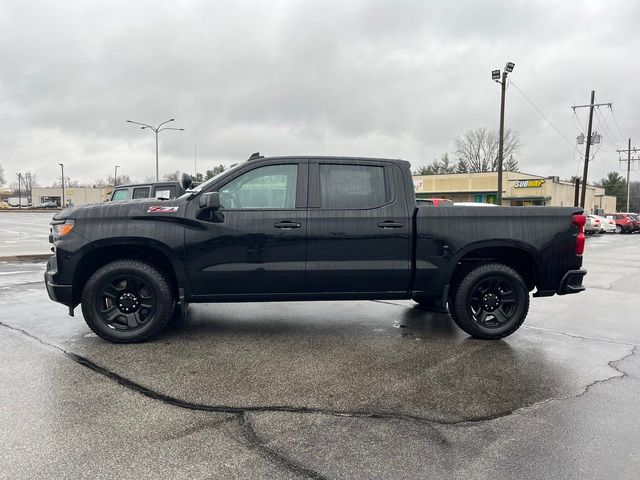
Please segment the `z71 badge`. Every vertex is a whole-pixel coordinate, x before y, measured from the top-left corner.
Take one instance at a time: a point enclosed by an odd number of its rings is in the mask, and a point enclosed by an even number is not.
[[[179,207],[177,206],[150,206],[147,211],[147,213],[175,213],[178,211]]]

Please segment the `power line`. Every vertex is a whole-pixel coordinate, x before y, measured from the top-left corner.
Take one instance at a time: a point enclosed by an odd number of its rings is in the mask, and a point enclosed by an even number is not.
[[[614,135],[610,129],[603,116],[600,112],[600,108],[598,107],[595,111],[596,116],[598,120],[599,126],[601,126],[604,130],[607,135],[616,142],[617,142],[617,135]]]
[[[534,103],[531,99],[529,99],[525,93],[509,78],[509,83],[513,85],[517,90],[529,103],[542,117],[550,126],[554,128],[559,135],[571,146],[573,150],[577,150],[575,143],[569,140],[549,119]]]
[[[626,138],[626,137],[622,131],[618,123],[613,109],[611,105],[610,107],[611,113],[617,128],[621,135],[623,139]]]
[[[577,110],[573,109],[574,116],[577,120],[581,128],[580,127],[581,132],[583,132],[587,130],[585,126],[583,125],[581,121],[577,115],[576,111]]]
[[[610,127],[606,119],[605,115],[600,112],[601,118],[602,116],[602,120],[606,125],[609,130],[610,130],[610,134],[614,140],[618,143],[625,143],[625,140],[626,141],[624,137],[618,137],[618,133],[613,131],[615,130],[614,129]],[[610,108],[608,113],[612,114],[613,112],[612,108]]]

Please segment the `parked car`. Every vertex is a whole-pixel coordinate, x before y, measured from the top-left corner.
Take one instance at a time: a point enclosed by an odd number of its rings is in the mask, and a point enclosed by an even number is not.
[[[633,232],[639,232],[640,230],[640,215],[636,213],[621,212],[629,217],[630,217],[633,222]]]
[[[614,233],[616,230],[616,225],[614,220],[606,218],[607,217],[596,215],[590,215],[590,217],[600,220],[600,229],[598,233]]]
[[[433,206],[452,206],[455,204],[451,200],[442,198],[417,198],[416,203],[420,206],[426,206],[424,205]]]
[[[477,207],[475,206],[484,207],[496,207],[499,205],[489,203],[479,202],[456,202],[455,201],[454,206],[472,206]]]
[[[46,201],[38,204],[31,205],[29,208],[34,209],[45,209],[58,208],[58,204],[56,202],[52,201]]]
[[[584,226],[585,233],[589,234],[600,233],[602,228],[601,224],[601,220],[592,215],[587,215],[586,219],[585,228]]]
[[[162,332],[177,306],[187,313],[189,302],[209,302],[412,299],[426,309],[448,308],[454,321],[463,330],[476,338],[497,339],[514,333],[526,318],[531,291],[537,297],[583,292],[582,256],[585,243],[583,209],[575,207],[417,208],[409,161],[397,160],[300,156],[296,157],[254,158],[213,178],[177,199],[103,203],[64,209],[53,218],[51,238],[55,253],[46,266],[45,283],[50,298],[67,306],[71,316],[79,303],[88,326],[100,337],[118,343],[144,341]],[[185,174],[181,188],[188,190],[191,179]]]
[[[111,193],[110,201],[118,201],[135,199],[153,198],[167,200],[176,198],[184,194],[185,192],[180,183],[175,181],[166,182],[148,183],[123,185],[117,186]]]
[[[616,233],[633,233],[638,227],[637,222],[633,218],[626,214],[620,213],[613,214],[606,214],[605,217],[614,220],[616,227]]]

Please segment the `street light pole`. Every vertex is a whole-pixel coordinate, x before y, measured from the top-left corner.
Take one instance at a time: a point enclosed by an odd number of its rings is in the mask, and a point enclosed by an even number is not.
[[[61,208],[64,208],[65,206],[65,201],[64,182],[64,167],[63,163],[59,163],[59,164],[61,167],[61,185],[62,193]]]
[[[115,166],[114,181],[114,188],[117,187],[117,171],[119,167],[118,165]]]
[[[174,128],[168,127],[160,128],[167,123],[172,122],[176,119],[172,118],[161,123],[156,127],[146,124],[139,122],[128,120],[125,122],[140,125],[141,125],[141,129],[149,129],[155,132],[156,161],[156,182],[160,181],[159,180],[159,172],[158,149],[158,135],[160,131],[167,130],[171,130],[184,131],[184,128]]]
[[[499,140],[498,163],[497,167],[498,171],[498,184],[496,201],[497,205],[502,205],[503,173],[504,132],[504,122],[505,100],[507,77],[508,73],[512,72],[515,65],[511,62],[507,62],[500,81],[500,71],[496,70],[492,71],[492,79],[501,85],[501,96],[500,119]]]
[[[21,173],[17,173],[18,181],[18,197],[19,201],[18,204],[18,208],[21,208]]]

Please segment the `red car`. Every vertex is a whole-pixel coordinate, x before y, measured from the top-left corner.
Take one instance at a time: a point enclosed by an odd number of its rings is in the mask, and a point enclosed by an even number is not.
[[[419,206],[427,205],[436,206],[452,206],[455,204],[451,200],[442,198],[417,198],[416,201]]]
[[[631,214],[619,213],[614,214],[605,214],[606,218],[613,219],[616,224],[616,233],[632,233],[635,231],[640,231],[640,221],[636,220]]]

